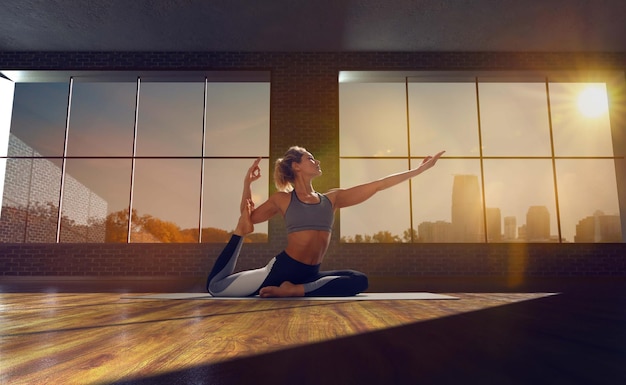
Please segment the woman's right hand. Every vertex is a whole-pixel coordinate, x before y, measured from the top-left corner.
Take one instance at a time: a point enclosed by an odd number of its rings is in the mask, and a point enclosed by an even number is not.
[[[260,160],[261,162],[261,157],[260,157],[256,159],[248,170],[245,179],[245,183],[248,184],[248,185],[257,180],[261,177],[261,171],[259,166]]]

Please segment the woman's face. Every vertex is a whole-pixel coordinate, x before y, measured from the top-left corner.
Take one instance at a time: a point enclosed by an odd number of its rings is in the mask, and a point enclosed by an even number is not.
[[[302,156],[300,163],[297,163],[298,167],[297,166],[297,171],[310,175],[316,176],[321,175],[322,171],[320,165],[320,161],[315,159],[313,155],[309,152],[305,152]]]

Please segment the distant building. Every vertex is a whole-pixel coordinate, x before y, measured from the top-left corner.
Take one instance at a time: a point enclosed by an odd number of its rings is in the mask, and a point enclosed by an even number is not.
[[[550,241],[550,215],[546,206],[530,206],[527,212],[526,219],[526,241]]]
[[[0,214],[0,242],[13,243],[27,242],[31,243],[56,242],[59,201],[59,194],[62,172],[60,166],[45,158],[38,152],[11,133],[9,139],[9,154],[16,156],[30,157],[34,159],[11,159],[7,160],[2,203],[2,210]],[[106,231],[105,223],[108,209],[108,202],[70,175],[66,173],[64,187],[64,204],[62,213],[61,242],[86,242],[101,243],[105,241]]]
[[[622,242],[621,225],[619,215],[606,215],[601,211],[596,211],[593,216],[590,216],[580,220],[576,226],[576,233],[574,238],[574,242],[583,243],[606,242],[604,243],[617,242]]]
[[[419,242],[430,243],[444,243],[452,241],[452,226],[450,222],[442,221],[438,221],[436,222],[423,222],[418,225],[418,232]]]
[[[451,212],[452,224],[452,242],[484,242],[484,235],[482,207],[482,202],[477,175],[455,175],[454,178],[452,194],[452,208]]]
[[[508,241],[517,239],[517,228],[516,217],[514,216],[506,216],[508,217],[504,217],[504,240]]]
[[[501,212],[499,208],[486,208],[487,230],[487,238],[488,242],[500,242],[502,239],[502,227]]]

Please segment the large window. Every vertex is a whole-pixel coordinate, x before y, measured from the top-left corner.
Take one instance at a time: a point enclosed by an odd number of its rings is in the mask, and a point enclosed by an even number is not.
[[[497,74],[361,72],[348,71],[340,74],[340,150],[341,186],[346,187],[418,166],[423,157],[446,149],[445,154],[435,168],[406,183],[380,193],[364,204],[342,210],[340,229],[342,242],[623,242],[621,212],[626,204],[619,201],[618,182],[625,183],[616,172],[616,166],[624,162],[623,153],[624,144],[618,142],[621,120],[612,118],[607,95],[623,83],[623,77],[602,73],[589,80],[563,73],[546,75],[501,73]]]
[[[269,114],[269,75],[263,72],[193,73],[56,73],[6,71],[0,81],[0,161],[0,184],[3,188],[2,211],[0,215],[0,242],[225,242],[237,223],[242,178],[252,159],[261,156],[264,180],[254,184],[253,197],[259,202],[268,196]],[[258,224],[249,240],[267,241],[267,224]]]

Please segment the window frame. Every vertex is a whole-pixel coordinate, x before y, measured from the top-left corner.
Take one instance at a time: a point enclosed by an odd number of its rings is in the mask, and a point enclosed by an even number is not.
[[[552,122],[549,122],[551,153],[548,157],[528,157],[535,159],[549,159],[552,163],[556,204],[557,235],[559,243],[575,241],[563,238],[561,226],[561,216],[559,211],[556,161],[560,159],[608,159],[614,161],[617,195],[621,227],[622,242],[626,241],[626,165],[624,159],[626,152],[626,111],[618,106],[626,100],[626,83],[623,71],[605,71],[600,71],[340,71],[338,78],[341,87],[341,83],[404,83],[407,95],[407,134],[410,129],[408,105],[408,85],[415,82],[436,83],[463,83],[470,82],[475,84],[477,95],[479,83],[499,83],[540,82],[545,84],[549,119],[553,119],[550,110],[549,83],[605,83],[609,102],[609,120],[613,150],[613,156],[557,156],[554,151]],[[483,159],[521,159],[525,157],[513,156],[485,156],[482,151],[482,141],[480,131],[480,100],[477,96],[477,113],[479,121],[479,138],[480,154],[476,156],[447,157],[451,159],[475,159],[481,162],[481,173],[480,177],[482,200],[485,203],[485,193]],[[488,205],[482,204],[484,243],[492,243],[488,240],[487,221]],[[340,152],[339,157],[340,161],[346,159],[384,159],[384,156],[346,156]],[[409,153],[407,157],[392,157],[406,159],[414,163],[420,160],[412,155],[410,147],[410,133],[408,136]],[[417,225],[413,220],[413,210],[411,201],[411,233],[417,233]],[[411,183],[409,182],[409,195],[412,196]],[[340,143],[342,139],[341,125],[339,131]],[[341,115],[341,106],[338,107]]]
[[[9,159],[35,159],[56,160],[61,162],[61,181],[58,196],[58,215],[56,227],[56,243],[62,242],[62,232],[61,228],[63,220],[64,184],[66,176],[66,163],[71,160],[78,159],[132,159],[128,214],[133,212],[133,185],[136,159],[200,159],[202,164],[199,176],[200,186],[198,207],[198,242],[202,244],[203,200],[205,196],[205,161],[212,159],[254,159],[258,156],[235,154],[224,156],[207,156],[205,151],[207,98],[207,86],[211,83],[266,83],[271,90],[271,72],[266,70],[200,71],[89,71],[25,70],[0,70],[0,77],[14,83],[66,83],[68,87],[68,100],[65,121],[65,137],[63,145],[63,153],[57,156],[12,156],[8,154],[0,153],[0,160],[5,162]],[[141,83],[174,82],[178,83],[193,82],[204,82],[204,101],[200,100],[203,106],[201,155],[196,156],[137,156],[136,145],[138,118],[138,105]],[[71,112],[72,93],[73,85],[79,83],[108,83],[135,83],[134,123],[133,132],[133,149],[132,154],[125,156],[91,156],[87,155],[73,156],[67,156],[67,144]],[[128,215],[128,228],[126,243],[131,243],[132,215]],[[262,158],[269,159],[269,146],[262,152]],[[9,138],[11,121],[9,113],[9,120],[7,128],[7,138]],[[267,109],[268,120],[270,115],[269,94],[268,92]],[[269,195],[269,184],[264,187]],[[268,121],[268,140],[269,144],[269,119]],[[12,112],[12,106],[8,110]]]

